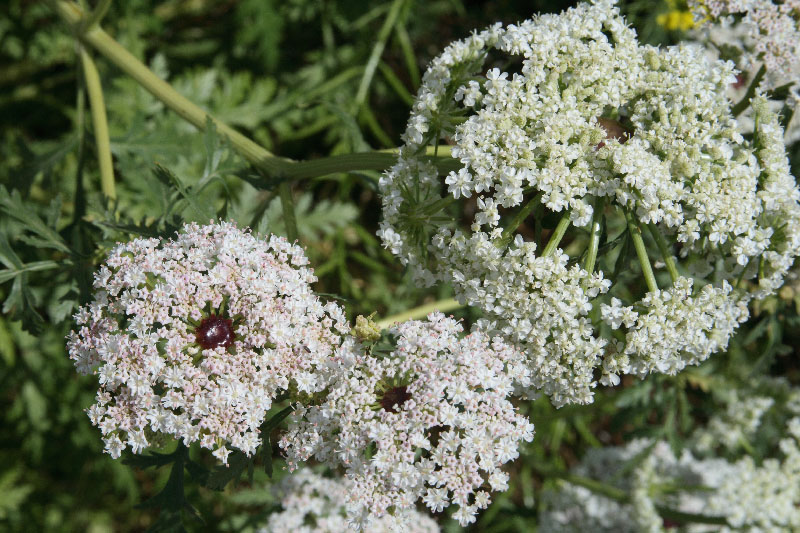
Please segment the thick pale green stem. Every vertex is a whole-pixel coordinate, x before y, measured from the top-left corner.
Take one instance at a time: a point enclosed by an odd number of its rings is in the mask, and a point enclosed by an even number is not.
[[[97,69],[89,53],[81,46],[80,54],[86,90],[90,105],[96,148],[101,180],[101,188],[104,195],[112,199],[116,197],[113,165],[107,119],[102,87]]]
[[[652,236],[656,243],[661,253],[672,280],[674,282],[680,277],[672,254],[668,248],[668,245],[662,234],[654,224],[649,224],[648,226]]]
[[[632,213],[627,212],[626,216],[628,227],[637,255],[649,292],[658,291],[658,287],[655,278],[648,256],[646,247],[644,243],[641,230]]]
[[[255,166],[270,175],[280,175],[290,161],[274,155],[248,138],[211,116],[205,111],[184,97],[163,80],[158,77],[135,57],[100,28],[95,26],[77,36],[85,43],[91,46],[115,65],[134,79],[158,99],[189,122],[201,130],[205,128],[207,118],[211,118],[220,134],[228,138],[231,144],[238,152]],[[59,15],[72,26],[80,28],[85,18],[81,9],[73,3],[61,0],[54,3]]]
[[[299,236],[297,227],[296,216],[294,206],[294,201],[292,196],[291,187],[288,182],[282,182],[278,187],[279,194],[282,207],[284,222],[288,239],[293,242],[297,240]]]
[[[286,167],[282,175],[285,178],[293,181],[307,179],[335,173],[365,170],[383,171],[398,162],[396,151],[376,151],[332,156],[318,159],[294,162]],[[443,174],[459,168],[460,163],[456,160],[445,155],[444,157],[427,157],[427,159],[436,165]]]
[[[393,148],[367,152],[339,155],[310,160],[294,161],[287,165],[282,176],[293,181],[313,178],[329,174],[365,170],[382,171],[394,165],[397,161],[398,148]],[[458,170],[462,165],[459,161],[450,156],[450,146],[439,146],[439,156],[434,156],[434,147],[427,147],[425,159],[435,165],[443,175]]]
[[[568,212],[565,212],[550,238],[547,245],[542,253],[542,257],[548,257],[553,254],[560,243],[570,224],[570,217]]]
[[[393,165],[397,160],[397,155],[389,152],[366,152],[362,153],[346,154],[305,161],[299,161],[287,167],[284,174],[287,179],[294,180],[307,179],[324,175],[355,170],[370,170],[381,171]]]
[[[403,322],[403,321],[423,318],[435,310],[445,313],[465,306],[456,300],[451,298],[438,301],[422,305],[392,316],[377,322],[376,325],[381,329],[385,329],[391,326],[397,322]]]
[[[129,75],[162,102],[189,122],[202,130],[206,127],[207,118],[211,119],[220,134],[227,137],[233,148],[267,176],[296,180],[311,178],[334,173],[364,170],[385,170],[396,162],[396,150],[351,154],[300,162],[276,156],[248,138],[212,116],[175,91],[169,84],[159,78],[142,63],[101,29],[95,25],[81,32],[87,19],[80,7],[69,1],[57,0],[51,2],[60,16],[77,31],[82,42],[96,50],[113,64]],[[443,157],[432,157],[432,161],[444,173],[457,169],[459,162],[449,157],[449,146]],[[433,155],[430,149],[428,155]]]
[[[596,262],[602,230],[602,219],[605,206],[605,198],[600,197],[595,203],[591,231],[590,242],[587,251],[587,255],[584,266],[584,269],[591,274],[593,272]]]

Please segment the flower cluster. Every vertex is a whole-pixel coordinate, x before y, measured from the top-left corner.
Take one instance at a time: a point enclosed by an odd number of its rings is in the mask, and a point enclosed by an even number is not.
[[[699,519],[684,526],[691,533],[726,532],[796,531],[800,525],[800,390],[791,387],[786,380],[773,378],[759,381],[744,389],[733,388],[725,394],[726,413],[712,418],[707,426],[698,428],[691,437],[692,447],[675,454],[667,442],[638,439],[623,447],[592,449],[572,471],[575,475],[603,482],[630,495],[630,502],[613,501],[602,494],[568,482],[543,493],[540,531],[547,532],[590,531],[605,532],[660,532],[666,530],[671,516],[686,513],[725,521],[721,524],[704,525],[705,520]],[[776,447],[781,456],[766,459],[758,463],[748,454],[737,460],[725,459],[743,443],[752,449],[757,432],[772,436],[757,445],[772,454]],[[771,421],[766,420],[768,410]]]
[[[713,353],[725,347],[729,338],[740,323],[746,321],[749,315],[745,300],[731,297],[732,287],[726,282],[718,289],[709,284],[704,286],[696,296],[692,296],[693,281],[680,276],[669,289],[649,293],[637,304],[645,309],[647,313],[639,313],[631,306],[622,306],[620,300],[612,298],[611,305],[601,304],[601,316],[604,322],[615,329],[625,326],[626,338],[619,351],[604,361],[604,371],[614,385],[619,381],[618,374],[623,373],[643,376],[653,371],[670,374],[675,374],[687,365],[696,364],[706,359]]]
[[[657,510],[658,506],[682,513],[697,514],[724,519],[727,525],[705,526],[701,523],[688,526],[687,531],[698,533],[712,531],[727,533],[735,531],[794,531],[800,528],[800,449],[797,442],[800,437],[800,417],[790,420],[789,430],[791,437],[780,442],[783,459],[768,459],[758,466],[749,455],[733,463],[719,458],[699,459],[686,449],[677,457],[665,441],[635,440],[626,447],[592,450],[574,471],[578,475],[600,480],[630,493],[631,503],[619,503],[581,486],[565,483],[557,490],[546,491],[542,497],[545,510],[540,517],[540,532],[601,532],[647,533],[664,531],[667,524]],[[622,477],[618,473],[636,464],[631,474]]]
[[[69,335],[69,353],[81,373],[96,373],[100,383],[96,404],[88,410],[92,423],[101,428],[107,452],[116,458],[128,446],[137,454],[159,434],[173,436],[188,444],[199,442],[225,464],[231,446],[250,456],[260,443],[259,428],[277,393],[289,390],[311,394],[325,389],[333,362],[349,327],[341,309],[333,303],[324,304],[309,288],[315,279],[302,249],[280,237],[261,239],[226,222],[204,226],[186,225],[173,240],[137,239],[114,248],[94,279],[95,300],[75,314],[78,329]]]
[[[381,178],[384,217],[379,234],[420,283],[451,282],[460,301],[481,307],[487,318],[484,325],[527,351],[533,385],[551,396],[555,404],[591,402],[595,368],[602,368],[602,382],[615,383],[619,372],[675,371],[725,347],[736,326],[745,318],[748,296],[737,289],[749,280],[757,280],[757,298],[777,290],[800,247],[799,193],[789,170],[777,118],[758,95],[754,102],[757,128],[752,142],[744,139],[724,93],[736,78],[733,63],[708,59],[698,47],[642,47],[610,0],[599,0],[556,15],[545,15],[507,27],[497,25],[448,46],[430,65],[416,99],[397,164]],[[619,266],[596,253],[601,240],[620,249],[618,264],[634,249],[642,271],[640,280],[617,274]],[[464,166],[441,179],[425,148],[452,141],[451,154]],[[604,313],[604,323],[622,331],[623,342],[603,336],[593,300],[607,301],[606,293],[616,298]],[[668,268],[672,286],[660,291],[651,271],[650,255]],[[456,227],[463,215],[452,210],[461,198],[472,200],[463,211],[475,213],[467,228]],[[517,67],[512,73],[485,67],[495,54]],[[702,282],[692,283],[675,265],[675,255],[684,260]],[[653,325],[664,317],[682,329],[668,332]],[[700,322],[681,321],[679,315],[689,311]],[[685,298],[681,308],[667,302],[673,296]]]
[[[744,388],[733,387],[720,390],[715,395],[715,410],[706,424],[694,430],[691,436],[691,448],[700,454],[705,455],[716,453],[732,454],[743,450],[753,450],[753,444],[763,435],[779,434],[784,432],[790,418],[800,415],[800,389],[792,387],[785,378],[762,378],[754,380],[750,378],[748,387]]]
[[[738,47],[741,54],[739,65],[744,71],[756,71],[762,64],[769,75],[765,78],[765,87],[774,88],[788,81],[795,81],[800,73],[800,0],[785,0],[778,2],[771,0],[689,0],[689,6],[697,21],[702,24],[714,23],[723,27],[736,27],[737,39],[727,43]]]
[[[289,429],[280,442],[287,455],[290,467],[311,457],[328,464],[344,466],[349,485],[349,510],[357,523],[390,513],[400,516],[420,499],[435,513],[454,503],[459,507],[453,516],[463,525],[474,522],[476,512],[489,504],[490,496],[486,489],[503,490],[507,488],[508,475],[499,468],[518,456],[519,443],[533,439],[533,425],[515,409],[509,399],[515,381],[526,381],[526,371],[519,352],[498,339],[491,340],[478,331],[459,339],[462,327],[458,322],[439,313],[432,313],[426,321],[410,321],[398,325],[392,330],[397,336],[395,349],[385,357],[354,353],[330,387],[325,400],[318,405],[298,408],[290,420]]]
[[[434,245],[439,253],[443,267],[450,267],[457,277],[459,272],[472,272],[477,276],[463,286],[462,293],[467,302],[478,303],[491,318],[480,322],[481,330],[499,331],[512,342],[525,348],[531,373],[531,386],[548,394],[556,405],[574,401],[587,404],[591,399],[594,370],[602,359],[606,344],[604,339],[594,337],[592,324],[586,315],[591,308],[590,298],[608,289],[609,283],[599,274],[589,275],[577,265],[568,266],[568,256],[558,250],[548,257],[536,256],[534,243],[518,241],[515,246],[503,251],[492,243],[483,232],[468,238],[458,231],[451,240],[434,239]],[[483,279],[478,283],[477,273],[483,273]]]
[[[347,482],[341,479],[331,479],[320,476],[309,469],[303,469],[284,479],[278,492],[282,510],[271,514],[266,525],[258,530],[258,533],[283,533],[289,531],[300,533],[339,533],[350,530],[346,511],[349,492]],[[437,522],[427,515],[413,510],[408,512],[403,529],[404,533],[439,533],[440,529]],[[390,515],[374,520],[364,529],[364,533],[394,533],[396,524]]]
[[[758,275],[758,290],[755,295],[760,298],[773,293],[781,286],[795,259],[800,253],[800,192],[794,178],[790,173],[789,162],[782,145],[783,133],[776,114],[771,112],[766,98],[759,95],[752,102],[754,116],[758,126],[755,132],[755,155],[763,171],[760,180],[761,186],[758,192],[760,207],[759,222],[765,229],[764,233],[769,235],[771,245],[764,250],[758,268],[762,270]],[[744,247],[750,244],[745,240],[740,240]]]

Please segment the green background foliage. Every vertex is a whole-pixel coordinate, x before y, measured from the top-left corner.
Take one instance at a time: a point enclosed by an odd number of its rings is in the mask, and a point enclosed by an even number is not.
[[[183,474],[144,461],[129,467],[104,455],[99,434],[82,411],[94,401],[95,378],[78,376],[64,349],[75,307],[91,298],[91,273],[114,243],[134,237],[168,235],[185,221],[205,222],[221,216],[262,233],[285,234],[284,216],[275,185],[265,182],[212,130],[202,134],[102,58],[97,57],[107,109],[117,191],[114,203],[103,197],[75,40],[46,2],[9,0],[0,24],[0,336],[0,531],[143,531],[156,524],[180,528]],[[491,2],[452,0],[373,2],[365,0],[132,0],[113,3],[102,27],[186,97],[280,156],[307,159],[397,146],[424,66],[449,42],[496,21],[515,22],[540,11],[561,11],[569,2],[508,0]],[[600,391],[594,404],[553,409],[545,399],[519,405],[536,423],[537,436],[513,467],[512,484],[477,521],[473,531],[532,531],[535,527],[538,490],[556,481],[550,473],[570,467],[588,447],[621,443],[634,436],[658,435],[678,445],[691,428],[714,411],[720,391],[764,374],[784,375],[796,382],[797,310],[800,301],[791,290],[763,304],[726,353],[678,376],[625,381],[618,389]],[[305,180],[293,186],[299,235],[319,278],[315,290],[340,300],[351,317],[376,312],[381,318],[452,294],[447,286],[421,291],[409,282],[400,265],[374,236],[380,216],[376,171],[360,171]],[[187,473],[183,522],[186,529],[201,531],[252,531],[276,505],[264,468],[214,471],[210,458],[193,450],[179,460],[198,464],[197,474],[221,491],[198,487]],[[640,0],[623,7],[645,42],[668,44],[684,36],[659,27],[655,18],[670,7]],[[757,441],[751,445],[757,457],[772,451]],[[276,447],[274,480],[284,475]],[[455,522],[440,518],[447,531],[459,530]]]

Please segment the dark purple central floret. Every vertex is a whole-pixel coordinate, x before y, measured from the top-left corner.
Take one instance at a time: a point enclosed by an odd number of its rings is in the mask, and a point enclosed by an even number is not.
[[[221,346],[226,348],[232,344],[234,340],[233,320],[214,315],[212,315],[202,320],[196,330],[196,342],[204,349],[212,349]]]
[[[403,385],[403,386],[394,387],[386,391],[380,401],[381,407],[385,410],[393,413],[397,412],[395,405],[399,407],[404,403],[411,398],[411,394],[407,390],[407,386]]]

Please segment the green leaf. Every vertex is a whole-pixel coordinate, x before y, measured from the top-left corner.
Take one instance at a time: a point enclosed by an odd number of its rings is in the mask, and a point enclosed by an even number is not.
[[[192,460],[187,457],[185,467],[187,471],[193,480],[197,483],[204,486],[209,476],[209,469],[197,462]]]
[[[0,270],[0,284],[10,280],[19,275],[26,272],[31,272],[56,269],[57,268],[62,268],[63,264],[53,261],[36,261],[38,262],[33,262],[22,265],[18,268]]]
[[[40,154],[35,153],[20,137],[18,141],[18,147],[23,155],[25,163],[22,167],[16,174],[14,184],[21,189],[27,191],[32,183],[39,175],[44,174],[45,177],[49,177],[52,173],[57,164],[63,160],[65,156],[72,152],[76,147],[78,143],[78,135],[70,135],[58,144],[52,149]]]
[[[14,279],[11,290],[3,305],[3,312],[9,314],[11,321],[21,320],[25,329],[30,332],[36,334],[40,332],[43,321],[42,317],[35,309],[36,302],[28,286],[28,276],[25,266],[10,246],[5,234],[0,233],[0,262],[8,266],[8,270],[0,271],[0,275],[6,280]],[[14,276],[8,276],[8,271],[13,271]]]
[[[173,462],[169,477],[165,485],[160,492],[149,499],[137,505],[138,508],[148,508],[159,507],[165,510],[181,510],[185,501],[184,499],[183,460],[179,459]]]
[[[216,212],[203,199],[198,197],[196,190],[190,186],[186,186],[179,178],[168,169],[160,164],[156,164],[153,170],[155,176],[164,183],[175,187],[186,202],[188,202],[199,218],[206,221],[216,218]]]
[[[295,208],[299,235],[305,242],[315,242],[331,235],[354,222],[358,216],[358,209],[354,204],[325,199],[314,204],[314,199],[311,193],[305,192],[296,199]],[[272,233],[285,235],[285,229],[280,201],[276,198],[272,200],[263,215],[256,228],[256,232],[262,234]]]
[[[206,153],[206,160],[203,175],[203,179],[214,174],[220,163],[221,159],[225,152],[219,148],[219,139],[215,125],[211,118],[207,116],[205,131],[203,136]]]
[[[208,488],[214,490],[221,491],[232,481],[238,482],[245,470],[252,468],[253,458],[246,456],[243,452],[236,450],[229,455],[228,466],[221,465],[217,465],[209,475],[207,481],[203,484]]]
[[[149,223],[142,221],[138,223],[133,221],[119,222],[112,220],[93,220],[92,223],[99,227],[123,234],[131,234],[139,236],[158,238],[172,236],[180,227],[179,222],[174,216],[168,220],[158,219]]]
[[[4,233],[0,233],[0,261],[10,269],[15,271],[22,270],[24,266],[22,262],[10,246],[10,245]]]
[[[8,367],[13,366],[15,359],[16,352],[14,340],[8,328],[7,322],[0,316],[0,356]]]
[[[174,463],[176,459],[176,452],[168,453],[163,453],[150,451],[148,454],[132,454],[124,459],[123,459],[122,463],[135,468],[144,469],[151,467],[159,467]]]
[[[141,456],[145,461],[140,461],[128,459],[127,464],[144,464],[148,466],[157,466],[172,463],[172,467],[167,482],[162,490],[151,498],[139,504],[136,508],[153,508],[157,507],[161,509],[158,519],[148,531],[153,532],[172,532],[185,531],[182,519],[182,511],[187,511],[193,517],[203,523],[203,521],[196,509],[186,500],[184,490],[184,467],[188,458],[188,449],[181,443],[175,451],[169,454],[152,453],[148,456]]]
[[[10,512],[17,511],[25,501],[30,493],[35,489],[31,484],[18,484],[18,481],[21,476],[21,471],[16,468],[0,473],[0,520],[6,519]]]
[[[278,62],[284,22],[283,16],[277,7],[282,4],[272,0],[243,0],[237,3],[235,15],[239,22],[235,41],[238,45],[236,51],[237,55],[245,55],[249,58],[257,58],[269,69],[274,68]]]
[[[36,212],[23,202],[17,190],[8,191],[4,186],[0,185],[0,208],[6,215],[20,223],[24,229],[33,233],[35,237],[27,237],[26,241],[34,246],[52,248],[70,254],[71,250],[57,232],[40,218]],[[52,213],[55,205],[51,204],[49,218],[53,218]],[[58,209],[60,212],[60,201]]]
[[[274,96],[277,89],[277,82],[271,78],[260,78],[254,81],[252,75],[248,72],[237,72],[221,77],[221,83],[217,85],[213,98],[215,116],[225,123],[232,126],[239,126],[251,130],[256,128],[269,119],[270,110],[267,106]]]
[[[27,381],[22,385],[21,394],[26,411],[28,419],[33,427],[40,431],[46,429],[49,425],[49,419],[47,415],[47,401],[46,399],[33,381]]]

